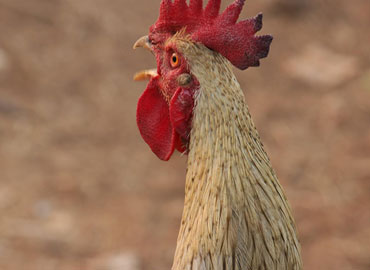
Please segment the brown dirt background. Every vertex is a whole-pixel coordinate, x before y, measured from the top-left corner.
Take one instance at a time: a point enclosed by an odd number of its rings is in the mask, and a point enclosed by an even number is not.
[[[176,153],[169,162],[161,162],[152,153],[140,137],[135,121],[136,102],[145,87],[145,83],[134,83],[131,78],[136,71],[155,66],[154,58],[147,51],[132,51],[132,45],[137,38],[147,33],[149,27],[157,18],[160,1],[106,0],[0,0],[0,269],[8,270],[83,270],[170,269],[183,205],[186,158]],[[294,210],[302,245],[305,270],[366,270],[370,268],[370,1],[366,0],[278,0],[248,0],[241,17],[253,16],[260,11],[265,12],[263,33],[272,33],[275,37],[269,58],[263,60],[261,67],[236,72],[265,145]],[[224,8],[231,0],[223,2]]]

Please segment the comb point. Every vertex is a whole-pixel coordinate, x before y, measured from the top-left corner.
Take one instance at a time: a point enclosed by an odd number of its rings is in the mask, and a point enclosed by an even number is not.
[[[190,11],[195,15],[201,13],[203,6],[203,0],[190,0],[189,7]]]
[[[209,18],[213,18],[216,17],[219,13],[221,5],[221,0],[209,0],[204,12]]]
[[[245,0],[236,0],[226,8],[224,12],[221,14],[220,19],[220,20],[225,22],[228,24],[235,24],[242,10]]]

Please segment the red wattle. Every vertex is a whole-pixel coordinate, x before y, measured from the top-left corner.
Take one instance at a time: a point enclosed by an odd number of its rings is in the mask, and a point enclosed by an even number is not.
[[[171,124],[170,118],[169,107],[159,90],[158,82],[159,76],[151,79],[146,89],[141,96],[138,102],[137,109],[137,122],[141,135],[146,143],[150,146],[151,150],[162,160],[169,160],[179,139]]]
[[[181,152],[183,152],[186,150],[186,146],[189,142],[189,138],[191,129],[191,125],[192,115],[194,104],[193,95],[193,91],[189,89],[178,88],[171,99],[169,108],[170,114],[170,119],[173,127],[180,138],[180,145],[175,148]]]
[[[177,149],[180,153],[184,153],[187,149],[186,145],[177,133],[176,134],[175,145],[175,149]]]

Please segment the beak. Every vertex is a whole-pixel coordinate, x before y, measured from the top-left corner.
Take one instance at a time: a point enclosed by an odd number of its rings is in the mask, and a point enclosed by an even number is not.
[[[147,70],[141,71],[134,75],[134,80],[137,81],[145,80],[149,80],[154,77],[158,76],[157,69],[151,69]],[[147,36],[143,36],[136,41],[133,47],[133,49],[140,47],[148,49],[149,51],[153,53],[152,46],[149,40],[149,37]]]
[[[149,41],[149,37],[148,36],[144,36],[140,38],[135,42],[135,43],[133,47],[133,49],[135,49],[139,47],[142,47],[148,49],[150,51],[152,51],[152,49],[151,45]]]

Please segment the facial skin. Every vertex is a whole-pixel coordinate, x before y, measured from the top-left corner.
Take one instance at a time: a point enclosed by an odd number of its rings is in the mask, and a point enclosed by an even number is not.
[[[178,78],[183,74],[189,74],[187,63],[184,57],[179,53],[171,46],[167,46],[167,47],[163,49],[165,50],[158,52],[162,54],[158,57],[162,57],[158,71],[160,78],[159,82],[159,86],[164,97],[168,103],[169,103],[175,92],[179,87],[183,87],[184,85],[180,86]]]
[[[136,76],[142,78],[150,78],[150,82],[139,100],[137,111],[137,122],[142,136],[151,148],[154,153],[162,160],[168,160],[172,154],[175,148],[182,153],[187,153],[191,128],[191,122],[194,103],[194,92],[199,88],[199,84],[196,79],[190,72],[186,59],[176,48],[176,42],[172,39],[160,42],[153,41],[148,37],[143,46],[149,48],[155,56],[157,61],[157,72],[152,71],[145,71]]]

